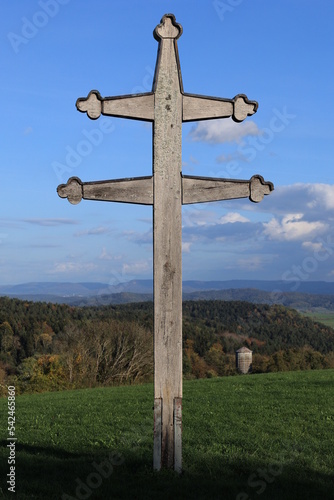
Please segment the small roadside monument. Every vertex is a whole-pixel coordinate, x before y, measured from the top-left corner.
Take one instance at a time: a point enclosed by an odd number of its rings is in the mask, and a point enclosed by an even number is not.
[[[248,198],[254,202],[259,202],[273,190],[273,184],[256,175],[249,180],[237,180],[188,176],[182,174],[182,122],[232,117],[235,122],[240,122],[257,111],[257,101],[251,101],[242,93],[232,99],[203,96],[185,93],[183,89],[177,42],[182,33],[182,26],[177,23],[174,14],[165,14],[153,34],[159,45],[152,91],[147,93],[107,97],[103,98],[98,91],[92,90],[86,98],[78,98],[76,108],[94,120],[103,115],[147,121],[153,123],[153,167],[152,176],[101,181],[83,182],[78,177],[71,177],[66,184],[59,185],[57,189],[59,196],[68,199],[71,204],[78,204],[82,199],[153,205],[153,266],[154,288],[154,436],[153,467],[157,470],[174,467],[176,471],[181,472],[182,466],[182,205],[240,198]]]

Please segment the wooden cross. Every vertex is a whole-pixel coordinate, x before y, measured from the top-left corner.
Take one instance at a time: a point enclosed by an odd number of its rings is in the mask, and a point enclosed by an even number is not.
[[[153,122],[153,176],[93,182],[82,182],[76,177],[70,178],[67,183],[57,187],[59,197],[66,198],[74,205],[84,199],[153,205],[154,287],[154,440],[153,467],[158,470],[171,467],[180,472],[182,465],[181,440],[182,388],[182,265],[181,261],[182,243],[182,205],[187,204],[249,197],[251,201],[258,202],[273,190],[273,184],[256,175],[249,180],[236,180],[188,176],[182,175],[182,122],[231,117],[238,123],[256,112],[258,105],[256,101],[250,101],[242,93],[231,99],[202,96],[184,93],[183,89],[177,44],[177,39],[182,35],[182,26],[176,22],[174,14],[166,14],[154,31],[154,37],[159,43],[158,53],[152,92],[139,94],[102,98],[98,91],[92,90],[86,98],[79,98],[76,104],[78,111],[86,112],[90,119],[97,119],[101,114]]]

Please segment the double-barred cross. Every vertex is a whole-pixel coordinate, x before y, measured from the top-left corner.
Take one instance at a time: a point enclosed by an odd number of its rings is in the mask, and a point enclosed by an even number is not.
[[[273,190],[273,184],[256,175],[249,180],[237,180],[188,176],[182,175],[182,123],[186,122],[230,117],[238,123],[256,112],[258,105],[256,101],[250,101],[242,93],[231,99],[210,97],[185,93],[183,89],[177,42],[182,33],[182,26],[176,22],[174,14],[166,14],[154,31],[154,37],[159,43],[158,53],[152,92],[139,94],[102,98],[98,91],[92,90],[86,98],[78,98],[76,105],[78,110],[87,113],[89,118],[96,119],[101,115],[135,119],[153,123],[153,176],[92,182],[82,182],[76,177],[70,178],[67,183],[57,187],[59,197],[66,198],[74,205],[83,199],[153,205],[154,337],[154,437],[153,464],[155,469],[174,467],[176,471],[181,471],[182,463],[181,425],[182,409],[182,205],[205,202],[249,197],[251,201],[258,202]]]

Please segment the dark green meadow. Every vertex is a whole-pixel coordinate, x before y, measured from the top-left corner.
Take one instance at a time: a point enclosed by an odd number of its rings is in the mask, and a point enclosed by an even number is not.
[[[179,476],[172,471],[152,472],[153,433],[153,388],[151,384],[134,386],[102,388],[18,396],[16,400],[16,494],[8,493],[5,478],[9,470],[7,440],[7,398],[0,399],[1,423],[1,485],[3,498],[32,499],[213,499],[242,500],[259,499],[309,500],[334,498],[334,370],[276,373],[185,381],[183,404],[183,473]]]

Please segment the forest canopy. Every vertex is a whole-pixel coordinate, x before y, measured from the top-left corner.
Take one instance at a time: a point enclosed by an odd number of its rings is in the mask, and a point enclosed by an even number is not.
[[[113,306],[91,307],[78,307],[40,302],[30,302],[0,297],[0,384],[16,383],[19,392],[36,392],[77,387],[137,383],[153,380],[153,304],[149,302]],[[235,374],[235,351],[245,345],[253,351],[253,372],[259,372],[334,367],[334,330],[300,315],[297,311],[278,305],[253,304],[241,301],[200,300],[183,302],[183,373],[186,378],[219,376]]]

